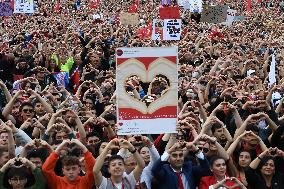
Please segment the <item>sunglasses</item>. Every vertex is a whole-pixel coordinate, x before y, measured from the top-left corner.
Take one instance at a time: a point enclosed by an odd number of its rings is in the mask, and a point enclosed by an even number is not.
[[[23,109],[22,111],[25,113],[29,112],[32,113],[35,111],[32,109]]]
[[[208,148],[204,147],[197,147],[205,153],[206,153],[210,150]]]

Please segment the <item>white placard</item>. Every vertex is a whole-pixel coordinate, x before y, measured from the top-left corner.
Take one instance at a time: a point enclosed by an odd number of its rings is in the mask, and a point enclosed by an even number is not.
[[[163,40],[180,40],[181,32],[181,19],[166,19],[164,20],[163,35]]]
[[[202,11],[202,0],[189,0],[189,6],[190,12],[197,13],[201,13]]]
[[[228,9],[227,11],[227,15],[226,22],[221,23],[228,26],[231,26],[234,20],[235,20],[235,15],[236,17],[237,10],[232,9]]]
[[[32,0],[14,0],[14,13],[34,13],[34,1]]]

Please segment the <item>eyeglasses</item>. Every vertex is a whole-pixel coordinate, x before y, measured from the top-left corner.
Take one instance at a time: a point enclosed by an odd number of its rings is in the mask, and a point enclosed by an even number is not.
[[[32,109],[23,109],[22,111],[25,113],[29,112],[32,113],[35,111]]]

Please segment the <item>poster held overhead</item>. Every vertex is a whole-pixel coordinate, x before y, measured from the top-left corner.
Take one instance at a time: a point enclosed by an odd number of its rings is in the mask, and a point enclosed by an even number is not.
[[[221,23],[226,21],[227,15],[228,6],[226,5],[218,5],[216,6],[205,6],[203,9],[201,16],[201,22],[214,23]]]
[[[147,48],[120,48],[116,49],[117,65],[116,81],[117,101],[117,113],[118,133],[119,135],[140,134],[150,134],[171,133],[176,132],[177,114],[178,92],[177,65],[178,51],[177,47],[157,48],[145,47]],[[145,95],[142,95],[142,90]]]
[[[34,1],[32,0],[14,0],[14,13],[34,13]]]
[[[12,14],[12,7],[11,2],[7,2],[3,1],[5,2],[0,2],[0,16],[11,16]]]

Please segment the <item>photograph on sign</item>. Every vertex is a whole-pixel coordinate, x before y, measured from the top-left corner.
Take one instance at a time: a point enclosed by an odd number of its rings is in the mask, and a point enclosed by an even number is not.
[[[34,13],[34,1],[32,0],[14,0],[14,13]]]
[[[152,40],[163,40],[163,34],[164,20],[160,19],[153,19],[153,21],[152,28],[153,26],[152,33]]]
[[[138,25],[139,23],[139,14],[137,13],[121,13],[120,16],[120,23],[123,25]]]
[[[207,6],[203,7],[203,10],[201,16],[201,22],[214,23],[221,23],[226,21],[227,15],[228,6],[226,5],[219,5],[215,6]]]
[[[177,94],[177,62],[178,52],[177,47],[157,48],[146,47],[144,48],[120,48],[116,49],[117,66],[116,79],[117,111],[118,135],[138,134],[150,134],[171,133],[176,132],[177,110],[178,97]]]

